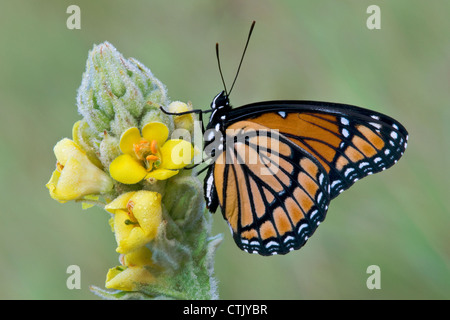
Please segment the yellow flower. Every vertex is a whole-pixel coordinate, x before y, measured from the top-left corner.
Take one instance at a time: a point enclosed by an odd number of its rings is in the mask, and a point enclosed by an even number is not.
[[[114,215],[113,228],[118,246],[116,251],[123,254],[129,253],[142,247],[155,238],[157,231],[162,219],[161,194],[151,191],[142,190],[140,191],[124,193],[104,207],[106,210]]]
[[[141,286],[154,282],[155,278],[148,270],[145,266],[153,266],[152,255],[151,251],[145,247],[141,247],[141,248],[128,254],[122,256],[121,259],[122,266],[118,266],[109,270],[106,279],[105,287],[111,289],[116,289],[126,291],[135,291],[139,290]]]
[[[150,266],[155,267],[155,266],[152,259],[152,252],[146,247],[144,246],[136,250],[126,254],[122,254],[119,259],[122,265],[125,266],[129,267],[144,266]]]
[[[176,128],[179,129],[184,129],[192,133],[194,126],[194,113],[189,113],[182,115],[178,116],[174,116],[174,123]],[[192,106],[190,102],[187,104],[183,102],[179,101],[174,101],[168,105],[168,111],[172,113],[181,113],[185,112],[192,111]]]
[[[165,124],[158,122],[152,122],[143,127],[142,137],[138,128],[134,127],[130,128],[123,133],[120,140],[120,148],[123,154],[118,157],[111,163],[109,168],[111,176],[116,180],[125,184],[134,184],[146,179],[165,180],[175,175],[183,168],[191,162],[193,157],[193,147],[189,142],[179,139],[168,140],[169,130]]]
[[[57,159],[57,163],[56,168],[46,186],[49,189],[50,195],[53,199],[63,202],[85,198],[89,198],[93,195],[110,192],[113,187],[113,181],[107,174],[91,162],[84,151],[72,140],[65,138],[58,142],[54,148],[54,152]]]

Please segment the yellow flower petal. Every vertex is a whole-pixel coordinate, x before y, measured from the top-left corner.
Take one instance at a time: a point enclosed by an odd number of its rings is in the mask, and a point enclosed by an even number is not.
[[[83,200],[87,200],[98,201],[100,197],[98,196],[100,195],[94,195],[90,194],[92,195],[87,195],[83,197]],[[94,206],[94,204],[86,202],[82,202],[82,209],[85,210]]]
[[[150,283],[154,282],[154,277],[148,270],[143,267],[120,267],[113,268],[109,270],[107,276],[106,280],[105,287],[109,289],[116,289],[126,291],[137,291],[143,286]]]
[[[61,173],[57,170],[55,170],[52,174],[52,175],[49,181],[46,185],[46,186],[49,190],[50,195],[53,199],[57,200],[62,203],[68,202],[58,198],[58,195],[56,191],[57,184],[61,175]]]
[[[134,127],[129,128],[129,129],[122,133],[120,140],[120,150],[125,154],[129,154],[133,155],[134,154],[134,150],[133,145],[139,143],[141,139],[142,139],[138,128]]]
[[[144,179],[147,173],[146,169],[142,165],[138,160],[128,154],[123,154],[116,158],[110,165],[109,170],[112,178],[122,183],[127,184],[134,184],[139,182]]]
[[[192,106],[190,109],[186,103],[179,101],[173,101],[175,102],[171,102],[168,106],[168,111],[172,113],[180,113],[192,110]]]
[[[126,271],[126,267],[119,266],[114,268],[109,269],[107,274],[106,281],[106,285],[107,289],[109,284],[110,287],[112,283],[112,285],[117,287],[118,285],[118,278],[116,278],[116,276],[123,272],[125,269]],[[113,283],[112,280],[115,279],[115,280]],[[125,287],[123,284],[121,287]],[[130,286],[126,287],[129,288],[130,288]],[[130,291],[132,290],[127,290]]]
[[[133,251],[143,246],[152,240],[152,238],[148,237],[141,228],[137,227],[134,228],[133,227],[127,236],[118,240],[118,246],[115,250],[119,253],[125,254]]]
[[[133,203],[133,207],[132,211],[134,216],[143,230],[145,234],[147,239],[152,239],[156,236],[157,230],[162,220],[161,194],[156,192],[146,191],[138,191],[129,199]]]
[[[114,217],[111,217],[108,221],[108,223],[110,227],[112,232],[114,233]]]
[[[121,263],[126,266],[133,267],[138,266],[153,265],[152,254],[152,252],[146,247],[144,246],[130,253],[123,255],[121,259]]]
[[[109,212],[114,214],[116,210],[127,210],[127,205],[130,199],[134,194],[136,192],[128,192],[120,195],[112,201],[105,206],[105,210]]]
[[[145,177],[145,179],[165,180],[170,178],[178,174],[179,170],[159,169],[149,172]]]
[[[80,145],[80,139],[81,141],[79,134],[79,130],[81,123],[82,125],[82,120],[78,120],[80,121],[75,122],[72,129],[72,136],[73,140],[76,144]]]
[[[142,134],[144,138],[145,139],[150,142],[153,140],[157,141],[159,147],[161,147],[167,139],[169,135],[169,130],[165,124],[158,122],[151,122],[147,124],[146,124],[142,130]]]
[[[72,157],[78,158],[79,159],[83,157],[85,157],[85,152],[73,141],[67,138],[64,138],[57,143],[54,148],[54,153],[58,162],[64,166],[65,166],[68,159]]]
[[[193,113],[189,113],[184,115],[178,116],[174,116],[174,123],[176,128],[179,129],[183,129],[187,130],[191,132],[193,130],[194,120],[194,115]],[[172,113],[179,113],[186,112],[192,110],[192,106],[190,103],[188,104],[179,101],[175,101],[175,102],[170,103],[168,107],[168,111]]]
[[[153,239],[147,236],[142,228],[137,227],[133,224],[127,223],[130,219],[130,217],[126,211],[122,210],[117,210],[114,217],[114,228],[116,240],[118,246],[116,250],[119,253],[125,254],[133,251],[143,246],[147,243]]]
[[[87,151],[83,148],[83,141],[87,138],[83,139],[83,131],[88,130],[89,126],[87,122],[83,120],[79,120],[73,125],[72,132],[72,138],[75,144],[79,146],[86,154],[90,161],[99,168],[103,170],[103,166],[101,162],[93,150]]]
[[[184,140],[178,139],[169,140],[162,146],[161,151],[162,162],[161,167],[165,169],[182,169],[187,165],[191,163],[194,153],[194,149],[191,143]]]

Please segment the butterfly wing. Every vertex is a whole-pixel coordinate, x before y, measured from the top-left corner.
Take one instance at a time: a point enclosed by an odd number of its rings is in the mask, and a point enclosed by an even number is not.
[[[284,254],[301,247],[314,232],[320,222],[324,220],[330,199],[328,174],[318,160],[291,140],[264,126],[248,121],[237,121],[227,128],[225,148],[216,157],[214,164],[210,167],[205,182],[205,193],[209,210],[214,211],[220,205],[224,217],[229,223],[235,242],[242,250],[263,255]]]
[[[226,129],[236,132],[227,136],[224,150],[210,167],[205,182],[205,194],[208,206],[213,213],[220,205],[224,218],[228,221],[235,241],[241,249],[263,255],[282,254],[301,247],[314,232],[320,222],[324,220],[330,199],[335,197],[365,176],[385,170],[397,162],[403,154],[407,146],[408,134],[405,128],[397,121],[383,114],[350,105],[305,101],[270,101],[243,106],[229,111],[224,124]],[[274,128],[280,131],[270,135],[269,144],[262,144],[259,139],[263,132]],[[273,162],[277,162],[279,170],[268,175],[260,174]],[[265,160],[258,164],[244,157],[245,153],[253,154],[253,158]],[[239,140],[242,132],[245,138]],[[269,152],[272,160],[267,160]]]
[[[403,154],[407,145],[408,134],[405,128],[397,121],[383,114],[354,106],[323,102],[301,101],[269,101],[244,106],[231,110],[228,118],[229,124],[245,120],[266,127],[279,129],[280,133],[315,157],[325,169],[330,182],[330,194],[331,200],[351,186],[356,181],[368,175],[383,171],[397,162]]]

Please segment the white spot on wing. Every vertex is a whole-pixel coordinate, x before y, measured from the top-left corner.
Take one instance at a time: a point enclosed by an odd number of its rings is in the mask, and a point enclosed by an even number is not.
[[[378,129],[381,129],[382,126],[380,125],[382,124],[371,122],[368,123],[370,124]]]
[[[355,170],[352,168],[348,168],[345,172],[344,174],[346,177]]]
[[[359,168],[361,169],[366,166],[369,166],[369,163],[367,162],[362,162],[359,164]]]
[[[298,234],[300,234],[304,228],[307,228],[307,224],[303,224],[299,227]]]
[[[207,195],[209,198],[210,194],[214,180],[214,178],[212,174],[208,177],[207,184]]]
[[[324,176],[323,174],[320,174],[319,179],[319,183],[322,184]]]
[[[290,236],[286,237],[286,239],[284,241],[284,243],[286,243],[295,239],[291,236]]]
[[[282,118],[286,118],[286,112],[282,111],[279,111],[278,113]]]
[[[343,130],[342,128],[342,134],[345,136],[343,137],[348,137],[349,135],[349,134],[348,130],[344,128]]]
[[[215,135],[214,131],[212,130],[210,130],[207,136],[207,141],[212,141]]]
[[[338,180],[334,181],[331,185],[332,188],[336,187],[334,186],[336,185],[342,182],[340,181],[342,180]]]
[[[317,202],[321,202],[323,194],[321,193],[323,192],[320,192],[317,198]]]
[[[267,243],[265,247],[268,248],[272,247],[273,246],[279,246],[277,242],[273,241],[269,241],[271,242]]]

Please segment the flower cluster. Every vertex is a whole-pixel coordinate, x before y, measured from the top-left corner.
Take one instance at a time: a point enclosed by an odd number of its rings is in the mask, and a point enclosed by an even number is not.
[[[162,220],[161,194],[155,192],[142,190],[135,192],[130,192],[123,194],[105,206],[106,210],[113,214],[110,223],[114,231],[118,247],[116,251],[122,254],[120,261],[123,266],[115,267],[108,272],[106,283],[107,288],[129,291],[134,291],[139,288],[135,284],[150,283],[155,279],[145,266],[153,266],[152,253],[145,245],[151,241],[156,237],[157,230]]]
[[[47,184],[51,197],[63,203],[72,200],[82,202],[85,209],[97,204],[110,214],[110,224],[115,236],[120,265],[109,270],[106,277],[106,288],[114,291],[91,287],[94,292],[106,298],[216,298],[212,256],[221,238],[209,236],[209,218],[205,210],[200,182],[191,170],[183,170],[193,160],[194,152],[191,142],[179,138],[170,139],[171,133],[180,128],[192,130],[194,118],[192,114],[172,117],[162,112],[159,107],[163,106],[171,112],[177,113],[193,110],[191,105],[179,101],[170,103],[164,86],[148,69],[135,59],[126,59],[108,42],[94,47],[90,54],[78,95],[78,110],[84,118],[73,125],[72,139],[64,138],[55,145],[56,168]]]

